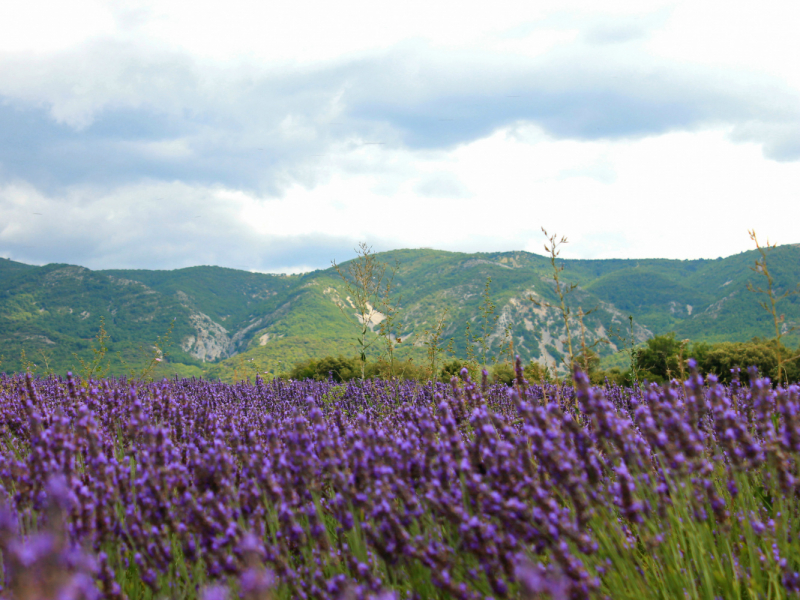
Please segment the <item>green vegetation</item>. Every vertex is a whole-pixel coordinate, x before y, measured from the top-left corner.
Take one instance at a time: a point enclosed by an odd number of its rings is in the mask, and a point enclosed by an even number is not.
[[[783,365],[779,376],[779,365],[776,355],[786,356],[797,353],[784,346],[778,350],[776,341],[756,338],[747,342],[723,342],[715,344],[698,343],[691,345],[686,358],[694,358],[702,372],[716,375],[721,382],[728,383],[733,379],[733,371],[737,369],[744,371],[754,365],[762,376],[768,376],[774,381],[787,379],[792,382],[800,381],[800,365],[795,361]],[[668,379],[678,376],[682,369],[687,370],[687,360],[681,360],[681,344],[674,339],[674,335],[656,337],[648,341],[646,347],[638,350],[638,359],[643,371],[643,376],[652,381],[662,382]]]
[[[311,379],[319,381],[331,380],[337,382],[344,382],[363,378],[370,379],[391,379],[412,380],[423,381],[429,379],[428,370],[422,365],[417,364],[412,361],[399,362],[393,365],[382,359],[372,362],[362,363],[359,357],[351,358],[329,356],[321,359],[309,359],[294,365],[288,373],[284,374],[285,378],[296,380]]]
[[[694,358],[701,373],[715,375],[720,382],[728,384],[737,376],[746,379],[745,371],[750,367],[756,367],[761,376],[767,376],[777,382],[778,366],[774,341],[755,338],[747,342],[722,342],[714,344],[702,343],[688,344],[675,338],[675,333],[653,337],[635,351],[635,362],[638,367],[636,375],[631,370],[618,367],[600,368],[600,359],[591,349],[576,359],[576,366],[588,373],[593,384],[601,385],[606,381],[620,385],[631,385],[636,381],[664,383],[673,379],[683,379],[690,369],[689,360]],[[337,382],[361,378],[359,358],[329,357],[301,361],[284,374],[284,378],[327,380],[330,376]],[[467,368],[471,376],[480,377],[480,365],[473,361],[454,358],[432,372],[429,364],[406,361],[398,373],[402,379],[414,379],[422,382],[431,379],[447,382],[453,377],[458,377],[461,369]],[[492,382],[512,385],[515,377],[513,366],[507,362],[499,362],[489,368]],[[524,375],[530,382],[553,381],[552,371],[537,362],[529,362],[524,369]],[[365,378],[388,377],[388,365],[379,360],[366,363]],[[791,382],[800,382],[800,361],[784,364],[782,378]],[[782,356],[800,353],[800,346],[794,352],[785,346],[779,351]]]
[[[400,250],[374,255],[378,262],[397,266],[392,281],[393,311],[378,309],[385,319],[365,333],[367,363],[427,364],[429,372],[441,372],[441,365],[452,358],[484,360],[484,351],[473,332],[486,339],[486,367],[506,361],[510,349],[524,361],[557,366],[559,378],[568,373],[571,340],[576,360],[585,361],[584,345],[596,353],[593,378],[603,374],[616,381],[628,371],[638,380],[631,360],[649,339],[674,332],[676,340],[690,339],[692,344],[749,344],[751,340],[775,338],[775,316],[780,320],[781,348],[794,349],[800,344],[800,297],[791,294],[779,299],[774,316],[759,304],[759,295],[748,291],[748,284],[763,287],[763,275],[750,269],[762,256],[758,249],[718,260],[558,260],[559,280],[568,317],[565,323],[559,292],[553,287],[553,259],[524,252],[464,254],[429,250]],[[173,327],[165,355],[149,376],[189,375],[223,379],[269,377],[289,372],[292,365],[311,359],[353,354],[355,310],[343,311],[348,291],[333,268],[289,277],[210,267],[196,267],[164,272],[127,270],[95,271],[68,265],[31,266],[0,260],[0,338],[3,369],[13,373],[30,367],[36,374],[81,372],[81,359],[88,363],[103,318],[107,349],[104,359],[110,375],[140,373],[153,361],[155,344]],[[800,282],[800,246],[769,247],[768,268],[776,300]],[[491,278],[488,300],[495,308],[484,335],[481,307],[488,307],[484,282]],[[781,355],[782,371],[791,372],[793,351]],[[435,332],[436,355],[432,365],[429,352]],[[382,342],[392,339],[391,356]]]

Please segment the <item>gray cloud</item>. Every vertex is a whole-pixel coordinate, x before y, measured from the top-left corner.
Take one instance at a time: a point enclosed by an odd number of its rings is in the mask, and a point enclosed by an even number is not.
[[[344,235],[315,233],[262,235],[253,230],[252,223],[244,221],[228,201],[218,198],[206,189],[178,184],[150,184],[116,189],[108,193],[94,188],[76,189],[65,195],[50,197],[13,186],[0,189],[0,256],[32,264],[43,264],[52,262],[77,264],[94,269],[115,268],[138,268],[171,269],[204,264],[264,272],[290,272],[328,267],[333,259],[343,261],[353,257],[359,240]],[[365,240],[379,251],[399,247],[398,241],[374,236]]]
[[[744,74],[705,70],[639,58],[632,63],[628,52],[578,45],[566,53],[552,54],[535,61],[471,53],[435,51],[417,43],[405,43],[381,54],[291,70],[209,67],[183,56],[114,43],[96,44],[49,59],[0,59],[0,157],[0,175],[6,180],[22,179],[48,191],[75,184],[118,185],[145,179],[223,185],[278,195],[293,181],[313,186],[315,180],[306,167],[319,161],[318,154],[339,155],[364,143],[381,142],[383,148],[446,149],[490,135],[495,130],[523,121],[537,124],[553,137],[588,140],[633,138],[717,126],[733,126],[736,139],[760,142],[769,158],[783,161],[800,159],[800,103],[795,93],[775,82]]]
[[[329,266],[331,259],[350,259],[357,240],[335,235],[257,235],[211,193],[219,186],[258,192],[262,199],[281,195],[294,183],[312,187],[337,171],[380,174],[384,186],[395,187],[418,175],[381,161],[365,162],[349,153],[367,143],[383,149],[446,150],[488,136],[498,129],[533,122],[554,138],[585,140],[635,138],[714,127],[729,127],[733,141],[760,143],[766,157],[779,161],[800,160],[800,105],[796,92],[775,81],[754,74],[718,71],[630,56],[630,47],[638,33],[634,22],[627,33],[599,27],[570,49],[536,59],[434,50],[418,42],[403,43],[385,52],[292,69],[209,66],[179,54],[99,41],[52,58],[0,58],[0,187],[0,239],[0,255],[32,263],[69,262],[96,268],[175,268],[206,263],[267,272]],[[433,198],[458,199],[470,194],[452,174],[432,173],[416,182],[415,193]],[[585,176],[611,182],[615,174],[609,165],[562,172],[563,177]],[[497,237],[473,235],[461,250],[498,250]],[[378,251],[400,246],[391,239],[369,239]],[[528,241],[523,235],[502,241],[509,247],[523,247]]]
[[[637,138],[670,132],[720,126],[748,126],[760,135],[759,142],[768,146],[800,123],[800,100],[795,92],[764,78],[650,61],[640,65],[631,62],[626,52],[614,48],[550,56],[545,62],[506,64],[471,54],[454,56],[452,62],[435,62],[422,55],[406,55],[383,64],[372,73],[369,95],[353,95],[348,114],[391,125],[403,143],[413,148],[441,148],[469,142],[519,121],[536,123],[555,138],[588,140]],[[769,157],[780,157],[782,145]]]
[[[800,160],[800,119],[793,122],[766,122],[754,120],[738,124],[734,127],[731,137],[736,141],[762,143],[763,152],[766,157],[779,162],[786,162]]]

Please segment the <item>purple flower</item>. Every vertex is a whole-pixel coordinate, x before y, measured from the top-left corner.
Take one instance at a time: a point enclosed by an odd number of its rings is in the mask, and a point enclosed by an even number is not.
[[[200,600],[227,600],[229,595],[228,589],[226,586],[218,585],[213,585],[203,589],[200,595]]]
[[[567,600],[569,596],[569,582],[565,575],[557,568],[552,567],[547,568],[540,564],[535,565],[528,559],[522,559],[517,564],[513,573],[527,595],[524,597],[533,599],[539,594],[548,594],[552,600]]]

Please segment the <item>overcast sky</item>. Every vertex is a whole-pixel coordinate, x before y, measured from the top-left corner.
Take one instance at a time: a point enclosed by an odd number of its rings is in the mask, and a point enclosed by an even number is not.
[[[789,0],[752,3],[571,0],[469,2],[312,0],[261,2],[31,0],[0,3],[0,256],[31,263],[67,262],[94,268],[174,268],[204,264],[270,272],[296,272],[352,258],[354,246],[363,239],[377,250],[425,247],[472,252],[522,250],[543,253],[541,226],[571,239],[561,256],[579,258],[716,258],[749,249],[748,227],[778,243],[800,243],[800,5]]]

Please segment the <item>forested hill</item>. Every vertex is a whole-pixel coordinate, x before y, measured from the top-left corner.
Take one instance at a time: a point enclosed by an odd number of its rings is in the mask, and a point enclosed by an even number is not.
[[[23,351],[26,363],[61,373],[69,369],[80,371],[79,357],[91,359],[94,339],[103,321],[108,335],[106,362],[116,374],[153,356],[153,343],[170,332],[167,360],[159,365],[160,374],[220,375],[243,363],[263,371],[280,371],[302,359],[333,354],[354,355],[356,328],[340,308],[351,314],[344,283],[333,269],[289,276],[263,274],[206,266],[167,271],[129,270],[92,271],[78,266],[54,264],[39,267],[0,259],[0,340],[1,370],[10,372],[23,368]],[[587,342],[604,337],[613,343],[598,346],[602,355],[612,355],[622,344],[610,331],[628,335],[629,315],[634,319],[634,337],[639,344],[651,336],[673,331],[694,341],[746,341],[756,336],[771,337],[774,333],[771,317],[759,305],[759,296],[748,290],[748,282],[766,288],[766,278],[751,269],[759,255],[754,251],[714,260],[564,260],[563,280],[578,286],[567,298],[572,311],[597,309],[585,318]],[[395,278],[402,357],[423,357],[426,336],[447,308],[443,329],[443,346],[451,339],[457,356],[467,356],[467,323],[473,337],[482,333],[483,319],[481,310],[487,278],[492,277],[488,294],[498,318],[487,333],[490,355],[498,355],[513,336],[513,350],[527,360],[559,360],[565,348],[566,333],[560,311],[546,306],[556,301],[549,258],[524,252],[466,254],[431,250],[398,250],[377,255],[382,262],[400,265]],[[800,279],[800,245],[784,245],[769,251],[768,262],[778,294],[796,287]],[[800,296],[789,296],[778,305],[787,331],[800,323]],[[800,340],[796,332],[788,334],[787,343],[795,346]],[[576,339],[581,328],[576,320],[572,328]],[[531,297],[544,302],[543,307],[533,304]]]

